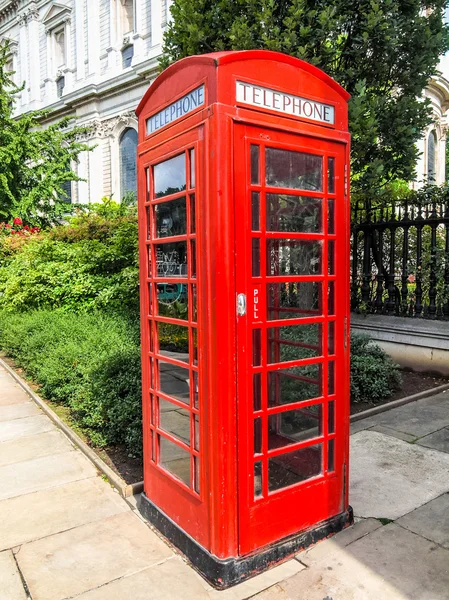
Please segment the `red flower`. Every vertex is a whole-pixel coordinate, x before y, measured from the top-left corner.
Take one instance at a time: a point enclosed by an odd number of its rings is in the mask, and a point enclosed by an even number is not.
[[[21,218],[19,217],[15,217],[13,221],[13,225],[22,225],[23,223]]]
[[[5,225],[5,228],[11,229],[12,227],[12,225],[8,223]]]
[[[30,229],[28,225],[25,225],[23,229],[25,230],[23,231],[29,231]]]

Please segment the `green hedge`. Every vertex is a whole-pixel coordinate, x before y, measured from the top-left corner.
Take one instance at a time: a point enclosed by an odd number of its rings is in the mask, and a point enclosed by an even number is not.
[[[29,377],[39,385],[41,394],[47,399],[69,407],[73,417],[85,431],[95,445],[124,444],[132,455],[138,456],[142,454],[141,425],[141,365],[138,322],[119,315],[110,315],[99,312],[91,314],[76,314],[59,311],[44,310],[18,314],[7,312],[0,312],[0,347],[21,366]]]

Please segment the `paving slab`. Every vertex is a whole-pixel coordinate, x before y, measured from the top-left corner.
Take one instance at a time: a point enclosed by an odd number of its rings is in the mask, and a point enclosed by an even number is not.
[[[449,549],[449,494],[444,494],[412,512],[399,519],[396,523],[411,531],[439,544]]]
[[[449,454],[429,449],[369,430],[360,432],[351,437],[350,484],[350,502],[357,516],[396,519],[437,497],[449,490]]]
[[[4,442],[0,443],[0,467],[38,458],[70,451],[75,448],[64,434],[57,430],[50,431],[34,435],[17,438]]]
[[[2,442],[48,431],[56,430],[56,428],[47,416],[42,414],[42,415],[28,417],[2,422],[0,422],[0,442]]]
[[[0,500],[11,498],[68,483],[96,476],[97,472],[93,465],[78,451],[72,451],[35,459],[11,465],[0,467]]]
[[[449,428],[449,394],[446,392],[420,400],[411,403],[362,420],[366,428],[376,426],[384,426],[397,431],[403,432],[415,437],[422,437],[448,426]]]
[[[193,570],[182,561],[180,557],[173,557],[164,562],[134,574],[117,580],[76,597],[76,600],[123,600],[130,598],[137,600],[208,600],[209,596],[207,591]]]
[[[87,479],[59,486],[49,490],[45,490],[6,500],[0,501],[0,513],[3,525],[0,529],[0,550],[10,548],[114,515],[129,511],[130,507],[111,487],[107,485],[98,477]]]
[[[0,422],[13,420],[38,415],[43,415],[42,411],[39,409],[35,403],[28,400],[27,402],[23,402],[18,404],[14,404],[0,407]]]
[[[392,436],[407,442],[413,442],[417,439],[415,435],[411,435],[403,432],[392,429],[389,427],[378,425],[370,428],[371,431],[375,431],[379,433],[383,433],[383,434]]]
[[[392,523],[356,541],[308,569],[281,583],[281,587],[290,600],[449,600],[449,551],[438,546],[397,525]],[[273,596],[265,596],[265,600],[277,597]]]
[[[383,525],[376,519],[362,519],[352,525],[334,536],[317,544],[309,549],[301,552],[296,555],[296,559],[308,567],[326,558],[357,540],[371,533]]]
[[[14,384],[12,381],[8,381],[0,380],[0,408],[7,406],[30,402],[30,398],[22,388],[18,384]]]
[[[0,552],[0,600],[27,600],[27,597],[12,552]]]
[[[21,570],[29,588],[33,600],[61,600],[81,594],[117,579],[137,573],[155,564],[163,562],[174,554],[162,540],[131,511],[82,526],[22,546],[16,556]]]
[[[418,440],[416,443],[422,446],[434,449],[443,452],[449,453],[449,428],[444,428]]]

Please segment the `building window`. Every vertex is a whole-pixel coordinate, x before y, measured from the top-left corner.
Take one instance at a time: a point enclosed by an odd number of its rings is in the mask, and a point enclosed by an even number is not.
[[[131,66],[132,60],[134,53],[134,49],[133,45],[129,45],[122,50],[122,64],[123,68],[126,68]]]
[[[72,203],[72,181],[67,181],[62,184],[63,193],[61,197],[62,200],[67,203],[70,204]]]
[[[432,184],[436,182],[436,160],[435,156],[437,139],[435,130],[432,130],[429,134],[427,144],[427,177],[428,183]]]
[[[63,75],[56,80],[57,95],[58,99],[62,97],[65,85],[65,79]]]
[[[121,197],[122,197],[129,193],[137,194],[137,144],[138,138],[136,129],[128,128],[122,134],[119,141],[120,155],[120,177]]]
[[[119,0],[120,4],[120,16],[122,36],[123,35],[134,31],[135,25],[135,15],[134,0]]]
[[[53,32],[54,48],[54,54],[55,62],[54,67],[58,69],[64,67],[66,64],[66,54],[67,56],[66,47],[66,39],[65,28],[62,28]]]

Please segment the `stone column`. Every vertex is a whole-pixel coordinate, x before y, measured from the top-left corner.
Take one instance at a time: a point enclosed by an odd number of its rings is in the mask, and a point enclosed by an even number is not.
[[[445,182],[446,178],[446,151],[447,135],[448,125],[442,123],[440,131],[441,132],[440,136],[438,140],[437,159],[437,184],[441,185]]]
[[[22,106],[26,106],[29,102],[29,97],[28,88],[29,84],[28,59],[28,49],[27,26],[27,19],[26,14],[22,14],[18,17],[19,33],[19,41],[20,63],[19,83],[20,85],[25,81],[25,86],[21,93],[21,100],[20,102]]]
[[[31,108],[37,108],[37,105],[40,104],[40,72],[39,21],[38,22],[39,12],[34,1],[29,8],[28,17],[28,31],[30,77],[29,82],[30,94],[29,99]]]
[[[53,51],[52,44],[53,40],[51,30],[45,30],[46,36],[46,56],[47,72],[46,77],[44,81],[45,85],[45,93],[46,103],[51,103],[56,97],[56,93],[54,84],[53,61]]]
[[[66,67],[64,75],[65,79],[65,93],[69,92],[73,89],[74,85],[74,75],[75,67],[73,59],[72,45],[71,18],[67,17],[65,24],[65,35],[67,52],[66,53]]]
[[[76,2],[75,25],[75,42],[76,46],[75,50],[76,62],[76,80],[78,81],[84,79],[85,75],[85,64],[84,35],[84,2]]]
[[[144,48],[144,40],[143,36],[145,32],[144,33],[143,16],[144,18],[145,5],[147,4],[147,0],[135,0],[135,6],[134,4],[135,14],[135,29],[133,38],[134,52],[133,63],[143,60]]]
[[[87,29],[88,51],[88,76],[99,75],[100,73],[100,31],[99,26],[100,22],[99,9],[99,0],[90,0],[87,4]]]
[[[151,47],[160,46],[162,43],[162,27],[161,0],[152,0],[151,7]]]

